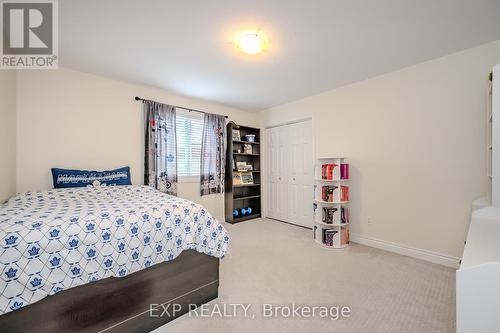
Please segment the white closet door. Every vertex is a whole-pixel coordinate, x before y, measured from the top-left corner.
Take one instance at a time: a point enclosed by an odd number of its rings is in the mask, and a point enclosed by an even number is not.
[[[277,218],[277,197],[278,199],[277,190],[277,177],[278,173],[277,158],[277,136],[278,134],[276,128],[272,128],[267,131],[268,158],[268,188],[267,213],[268,217]]]
[[[288,157],[288,201],[287,220],[292,223],[303,226],[312,227],[313,181],[313,159],[312,132],[311,121],[307,121],[289,125],[287,130],[289,134]]]
[[[276,208],[277,218],[282,220],[286,220],[287,214],[287,210],[289,206],[287,192],[287,166],[288,162],[287,157],[287,133],[285,129],[278,127],[277,136],[278,140],[277,141],[278,145],[277,150],[277,164],[278,168],[277,173],[277,204]]]
[[[313,181],[313,154],[311,121],[299,123],[272,128],[268,130],[267,141],[269,154],[268,159],[268,175],[269,183],[267,216],[273,218],[308,227],[312,227]]]
[[[268,129],[268,143],[269,159],[268,163],[269,171],[269,180],[268,203],[267,215],[270,217],[282,220],[286,218],[287,201],[286,194],[286,177],[284,173],[286,170],[286,150],[284,130],[280,127]]]

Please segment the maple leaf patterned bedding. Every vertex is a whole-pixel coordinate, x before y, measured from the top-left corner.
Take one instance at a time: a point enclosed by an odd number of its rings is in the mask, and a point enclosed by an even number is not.
[[[175,259],[183,250],[192,249],[211,256],[222,258],[228,249],[229,235],[222,225],[201,206],[190,201],[162,193],[148,186],[133,185],[129,186],[119,186],[60,189],[24,193],[12,198],[5,204],[0,206],[0,315],[31,304],[45,297],[67,289],[112,276],[121,277],[159,263]]]

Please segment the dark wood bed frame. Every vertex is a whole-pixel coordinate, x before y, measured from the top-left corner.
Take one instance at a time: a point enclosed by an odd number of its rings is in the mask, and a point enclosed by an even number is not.
[[[110,277],[99,281],[76,287],[45,298],[21,309],[0,316],[0,332],[148,332],[188,312],[193,304],[200,305],[218,297],[219,275],[219,259],[190,250],[183,251],[181,255],[172,261],[159,264],[121,278]],[[173,316],[173,304],[179,304],[180,310]],[[151,311],[151,304],[157,304],[153,311]]]

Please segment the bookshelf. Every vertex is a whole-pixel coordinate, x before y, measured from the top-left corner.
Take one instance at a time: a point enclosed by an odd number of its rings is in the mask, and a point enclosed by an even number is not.
[[[500,154],[498,150],[500,146],[500,123],[498,115],[500,111],[500,86],[499,82],[500,72],[500,63],[493,68],[488,77],[488,83],[486,97],[486,142],[485,146],[486,154],[486,171],[488,186],[486,196],[478,198],[472,202],[472,211],[488,206],[500,206],[500,191],[496,190],[500,187]]]
[[[315,177],[314,186],[314,193],[313,216],[314,222],[313,233],[313,237],[317,244],[325,248],[332,249],[338,249],[347,247],[349,243],[349,165],[346,158],[321,158],[316,161],[314,173]]]
[[[486,117],[487,121],[486,126],[486,137],[487,142],[486,146],[487,166],[487,171],[486,169],[488,180],[488,188],[487,199],[489,203],[491,201],[492,193],[491,189],[492,185],[492,158],[493,152],[492,137],[492,125],[493,121],[492,102],[492,92],[493,86],[491,81],[488,81],[487,97],[486,106]]]
[[[487,146],[489,171],[488,169],[489,179],[491,183],[490,190],[491,206],[500,206],[500,144],[500,115],[499,117],[500,109],[500,64],[497,64],[492,71],[492,80],[491,80],[488,92],[488,141]]]
[[[261,190],[260,129],[236,124],[233,121],[227,124],[227,144],[226,167],[225,190],[225,220],[229,223],[237,223],[261,217]],[[254,141],[252,142],[248,136],[254,136]],[[237,216],[232,212],[237,211]]]

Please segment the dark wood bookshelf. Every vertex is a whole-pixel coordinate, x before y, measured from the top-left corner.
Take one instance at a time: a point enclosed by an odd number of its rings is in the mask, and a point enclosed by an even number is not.
[[[240,184],[238,185],[233,185],[233,188],[241,187],[254,186],[260,186],[260,184]]]
[[[260,198],[260,195],[250,195],[250,196],[234,197],[233,200],[247,200],[256,198]]]
[[[261,152],[260,143],[260,129],[236,124],[231,121],[227,126],[227,145],[226,168],[225,191],[225,221],[231,223],[237,223],[261,217],[261,177],[260,173],[261,167],[261,161],[260,156]],[[253,175],[253,184],[233,184],[235,173],[247,173]],[[240,171],[234,169],[236,162],[245,162],[251,165],[254,170]],[[241,208],[252,208],[252,213],[248,215],[241,215]],[[245,135],[251,134],[255,135],[255,142],[246,141]],[[251,153],[244,153],[244,148],[245,144],[249,144],[252,148]],[[240,139],[233,139],[233,135],[235,131],[240,131]],[[238,217],[233,215],[234,209],[238,210]]]
[[[252,219],[253,219],[261,217],[261,214],[253,214],[251,215],[246,216],[235,218],[234,218],[232,223],[236,223],[246,221]]]
[[[252,142],[237,140],[233,140],[233,143],[244,143],[242,144],[246,143],[254,145],[257,145],[261,143],[259,142]]]
[[[255,154],[251,153],[253,154],[245,153],[233,153],[233,155],[241,155],[254,156],[258,156],[261,154]]]

